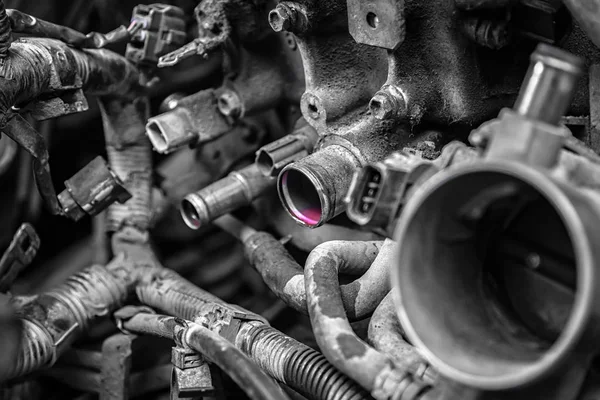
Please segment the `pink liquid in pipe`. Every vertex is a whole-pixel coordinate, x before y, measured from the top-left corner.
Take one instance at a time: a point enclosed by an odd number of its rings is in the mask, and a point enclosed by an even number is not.
[[[318,224],[321,218],[321,207],[313,207],[311,208],[307,208],[299,210],[291,210],[296,218],[308,225],[313,226]],[[282,185],[287,186],[287,180],[288,176],[287,171],[283,177],[282,181]]]

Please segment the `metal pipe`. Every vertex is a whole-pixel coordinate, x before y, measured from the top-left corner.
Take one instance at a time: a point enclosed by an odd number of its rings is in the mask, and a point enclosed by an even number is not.
[[[300,224],[312,228],[320,226],[345,210],[344,198],[350,186],[355,169],[361,166],[360,161],[351,151],[340,145],[331,145],[299,161],[289,165],[280,172],[277,184],[279,195],[282,203],[292,218]]]
[[[341,292],[337,275],[341,272],[355,267],[355,258],[351,252],[339,252],[340,248],[345,249],[353,249],[348,243],[332,241],[319,246],[312,251],[307,259],[304,272],[308,309],[316,340],[323,353],[329,361],[371,393],[376,400],[398,398],[411,386],[410,393],[414,393],[414,399],[432,395],[431,386],[404,369],[395,365],[393,359],[369,346],[355,334],[347,318],[341,298]]]
[[[276,179],[263,174],[258,164],[252,164],[242,169],[232,172],[226,177],[198,191],[185,196],[181,204],[181,215],[187,226],[195,230],[209,223],[219,217],[249,204],[276,184]]]
[[[531,63],[518,97],[513,108],[516,113],[525,117],[557,126],[569,107],[576,88],[577,82],[583,71],[584,64],[582,59],[556,47],[540,44],[531,56]]]

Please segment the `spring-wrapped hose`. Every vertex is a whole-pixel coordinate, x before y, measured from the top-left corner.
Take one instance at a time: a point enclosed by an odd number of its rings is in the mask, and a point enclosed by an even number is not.
[[[322,354],[268,326],[255,322],[244,325],[237,337],[236,345],[262,368],[272,376],[294,389],[309,399],[316,400],[356,400],[369,398],[368,393],[329,363]]]
[[[11,44],[11,28],[9,19],[5,8],[4,1],[0,1],[0,58],[5,58],[8,54],[8,50]]]
[[[6,379],[16,378],[42,368],[51,366],[61,353],[98,317],[104,316],[123,305],[135,282],[134,275],[120,257],[106,267],[94,266],[72,276],[63,284],[54,290],[29,298],[15,298],[17,312],[23,321],[23,331],[17,361],[7,373]]]

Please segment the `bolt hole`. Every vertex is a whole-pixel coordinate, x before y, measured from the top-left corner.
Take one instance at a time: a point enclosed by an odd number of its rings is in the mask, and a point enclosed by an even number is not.
[[[23,252],[26,252],[30,247],[32,245],[31,240],[29,236],[26,236],[21,244],[21,248]]]
[[[212,154],[212,158],[215,160],[217,159],[221,156],[221,152],[218,150],[217,150]]]
[[[377,28],[379,24],[379,20],[378,16],[374,13],[373,12],[369,12],[366,17],[366,20],[368,24],[371,28],[375,29]]]
[[[319,112],[318,108],[315,104],[311,103],[309,103],[308,106],[308,110],[312,118],[318,118],[319,114]]]

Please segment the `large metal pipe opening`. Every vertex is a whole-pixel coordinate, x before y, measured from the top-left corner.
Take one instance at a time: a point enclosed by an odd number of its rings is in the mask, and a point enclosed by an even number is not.
[[[581,337],[589,328],[596,305],[598,249],[595,245],[600,237],[600,214],[593,200],[570,188],[551,180],[537,170],[514,163],[488,163],[477,166],[459,167],[432,178],[406,206],[396,232],[398,243],[398,264],[394,271],[393,282],[399,290],[400,320],[410,340],[424,351],[427,357],[441,374],[469,386],[485,390],[498,390],[521,387],[547,377],[557,369],[582,346]],[[585,362],[586,356],[579,355],[575,362]]]
[[[345,210],[344,198],[348,192],[354,171],[360,164],[357,158],[347,149],[338,145],[332,145],[284,168],[279,176],[278,183],[279,196],[285,208],[295,221],[310,228],[315,228],[322,225]]]

